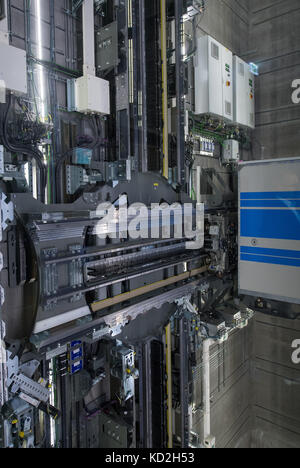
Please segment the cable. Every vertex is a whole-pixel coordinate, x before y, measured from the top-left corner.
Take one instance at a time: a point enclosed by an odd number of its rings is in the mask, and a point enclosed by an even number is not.
[[[3,121],[3,128],[2,137],[4,145],[7,149],[9,151],[13,153],[20,153],[25,154],[31,158],[35,160],[40,172],[40,191],[39,198],[43,203],[45,199],[45,194],[44,194],[47,182],[47,170],[43,162],[43,156],[41,152],[36,148],[29,146],[16,145],[8,141],[8,118],[12,103],[12,95],[13,94],[9,93],[7,107]]]

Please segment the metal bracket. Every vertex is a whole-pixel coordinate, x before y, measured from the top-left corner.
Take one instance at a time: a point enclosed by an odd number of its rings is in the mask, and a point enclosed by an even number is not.
[[[14,218],[14,207],[12,202],[6,202],[7,196],[3,193],[2,193],[0,198],[2,199],[0,201],[1,205],[2,225],[2,230],[4,231],[8,226],[8,221],[12,222]]]

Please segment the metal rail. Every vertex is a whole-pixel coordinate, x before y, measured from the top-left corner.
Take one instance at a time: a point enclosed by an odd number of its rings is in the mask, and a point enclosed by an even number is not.
[[[186,272],[181,274],[143,287],[120,295],[115,297],[91,304],[91,308],[93,312],[98,312],[105,309],[134,298],[139,297],[146,294],[157,290],[174,284],[181,281],[189,279],[202,274],[206,272],[208,268],[206,266]]]

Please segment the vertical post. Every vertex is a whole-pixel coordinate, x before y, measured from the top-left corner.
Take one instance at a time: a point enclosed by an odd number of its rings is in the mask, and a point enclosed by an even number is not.
[[[188,350],[189,346],[188,337],[188,321],[184,316],[180,321],[180,388],[181,410],[181,444],[182,448],[189,448],[189,416],[188,412],[189,408],[188,393],[188,371],[189,354]]]
[[[140,117],[139,112],[140,108],[139,97],[140,92],[139,55],[139,6],[137,0],[133,0],[132,5],[132,46],[133,68],[133,90],[134,96],[132,109],[133,111],[133,147],[132,152],[134,156],[135,163],[135,167],[139,169],[140,153],[139,134],[140,136],[139,119]]]
[[[171,324],[169,323],[165,329],[166,337],[166,365],[167,387],[167,428],[168,444],[168,448],[173,448],[173,422],[172,399],[172,349]]]
[[[145,365],[146,369],[145,369],[147,377],[146,394],[146,410],[147,418],[146,441],[146,448],[153,448],[153,435],[152,400],[152,375],[151,358],[152,360],[151,353],[151,340],[148,340],[145,346]]]
[[[175,0],[175,29],[176,43],[175,47],[176,49],[176,86],[177,116],[177,155],[178,177],[178,183],[183,186],[185,182],[185,143],[184,128],[185,124],[184,105],[184,72],[182,56],[182,30],[183,24],[182,20],[183,12],[183,0]]]
[[[146,20],[145,13],[145,0],[139,0],[139,24],[140,60],[140,83],[141,89],[139,98],[140,102],[139,110],[139,114],[141,118],[141,144],[140,148],[141,154],[141,172],[148,172],[148,132],[147,109],[147,76],[146,53],[146,37],[145,24]]]
[[[145,397],[144,393],[145,389],[145,381],[147,384],[147,379],[145,375],[144,368],[144,349],[143,344],[140,344],[138,350],[139,374],[139,443],[140,443],[139,447],[141,448],[145,447],[145,418],[146,420],[145,411]]]
[[[96,73],[95,68],[95,38],[94,15],[94,0],[85,0],[82,7],[83,35],[83,59],[84,57],[83,70],[85,76],[87,74],[95,76]]]
[[[166,5],[166,0],[161,0],[161,51],[162,73],[162,109],[163,131],[163,175],[167,180],[169,176],[169,154],[168,131],[168,79],[167,70],[168,66],[167,61],[167,28]]]

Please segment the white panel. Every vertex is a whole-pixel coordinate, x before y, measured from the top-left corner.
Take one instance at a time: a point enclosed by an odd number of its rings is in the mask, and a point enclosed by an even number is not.
[[[18,93],[27,94],[27,73],[26,52],[22,50],[9,45],[3,42],[0,42],[0,81],[4,82],[4,86],[8,89]]]
[[[242,163],[239,168],[240,216],[239,255],[239,289],[241,293],[294,303],[300,303],[300,163],[300,158],[293,159],[273,160]]]
[[[222,46],[222,72],[223,94],[223,117],[232,121],[233,117],[233,57],[232,52]]]
[[[234,121],[241,125],[246,126],[248,122],[247,115],[246,95],[245,88],[246,65],[244,61],[242,61],[239,57],[235,56],[234,59]]]
[[[195,62],[195,114],[209,114],[221,117],[231,121],[233,117],[233,89],[232,78],[233,60],[231,52],[218,42],[209,36],[203,36],[198,39],[197,54]]]
[[[198,39],[197,46],[197,54],[195,60],[195,110],[196,114],[200,114],[207,113],[209,109],[209,88],[208,81],[209,75],[208,52],[208,35]]]
[[[217,115],[223,116],[222,88],[222,46],[218,42],[211,38],[208,38],[208,68],[209,72],[208,79],[209,92],[208,90],[209,100],[209,106],[206,112]]]
[[[250,70],[249,64],[246,70],[247,70],[247,75],[246,73],[247,78],[246,85],[246,97],[248,117],[248,126],[253,129],[255,128],[255,76]]]
[[[235,122],[246,127],[255,128],[255,76],[251,73],[249,64],[248,64],[235,55],[234,60],[234,113],[233,117]]]

